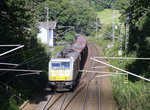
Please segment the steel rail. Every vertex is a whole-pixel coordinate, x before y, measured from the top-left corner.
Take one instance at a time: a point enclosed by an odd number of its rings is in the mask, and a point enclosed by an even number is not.
[[[65,106],[64,110],[66,110],[66,109],[72,101],[80,92],[82,90],[87,86],[89,85],[89,84],[96,74],[96,72],[91,78],[90,77],[88,81],[82,81],[84,82],[80,84],[83,85],[76,93],[70,100],[66,106]],[[87,71],[86,74],[85,73],[83,77],[81,77],[81,80],[84,76],[87,76]],[[83,70],[82,72],[84,72]],[[92,53],[92,55],[93,55],[93,54]],[[91,67],[91,69],[92,69],[92,68]],[[85,100],[86,100],[86,99],[85,98]],[[84,105],[85,105],[85,104],[84,103]],[[83,108],[84,110],[84,107]]]
[[[98,73],[95,73],[92,77],[86,84],[87,88],[86,89],[84,101],[84,104],[82,110],[85,110],[86,99],[88,90],[89,83],[91,82],[96,75]]]
[[[46,109],[48,110],[61,98],[65,93],[61,94],[50,106]]]
[[[100,89],[101,86],[100,85],[99,79],[97,79],[97,87],[98,85],[97,89],[98,101],[98,110],[102,109],[101,108],[100,103],[101,105],[101,101],[100,96],[101,96]]]
[[[68,92],[67,92],[63,101],[60,107],[60,110],[61,110],[67,97],[68,96]]]
[[[53,92],[53,93],[49,98],[47,102],[43,108],[42,110],[46,110],[46,108],[49,103],[56,92]]]
[[[85,84],[80,88],[79,89],[74,96],[73,96],[65,107],[64,110],[66,110],[66,109],[72,101],[80,92],[81,90],[82,92],[83,88],[87,85]]]

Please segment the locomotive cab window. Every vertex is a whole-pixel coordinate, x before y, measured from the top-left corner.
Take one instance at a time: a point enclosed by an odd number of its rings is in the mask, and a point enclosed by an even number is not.
[[[52,65],[52,69],[60,69],[60,63],[53,62]]]
[[[69,69],[70,67],[70,62],[61,62],[61,65],[62,69]]]

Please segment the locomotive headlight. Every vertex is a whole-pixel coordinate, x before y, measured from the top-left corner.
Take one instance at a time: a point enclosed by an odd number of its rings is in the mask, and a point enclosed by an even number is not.
[[[69,80],[70,80],[70,77],[67,77],[64,79]]]
[[[57,79],[55,77],[51,77],[52,81],[53,80]]]

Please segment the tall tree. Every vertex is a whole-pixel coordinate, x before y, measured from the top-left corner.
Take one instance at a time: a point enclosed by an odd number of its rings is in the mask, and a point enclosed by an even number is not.
[[[150,4],[149,0],[129,0],[130,4],[122,5],[124,7],[122,13],[122,20],[126,23],[128,22],[130,27],[130,31],[129,46],[129,51],[136,51],[138,57],[149,57],[150,55],[150,32],[149,34],[150,26]],[[149,77],[150,76],[148,72],[150,71],[150,66],[149,68],[150,62],[146,61],[135,61],[132,66],[131,64],[129,67],[130,70],[135,72],[139,74],[146,75],[144,76]],[[127,17],[131,18],[128,20],[126,20]],[[124,4],[126,3],[125,1]]]
[[[50,7],[49,8],[49,20],[56,21],[58,22],[58,25],[63,26],[74,26],[76,27],[76,31],[81,32],[81,29],[87,35],[88,35],[93,31],[89,31],[92,30],[91,25],[92,24],[94,24],[96,16],[96,14],[94,10],[86,0],[68,0],[58,1],[52,0],[54,1],[47,1],[42,4],[40,4],[39,9],[40,10],[39,15],[39,20],[43,20],[46,21],[46,10],[43,8],[46,6]]]
[[[35,21],[33,16],[34,15],[30,13],[30,8],[28,2],[25,0],[2,0],[0,3],[0,19],[1,17],[0,24],[0,34],[1,38],[0,43],[3,44],[8,43],[6,44],[16,43],[20,43],[25,44],[29,43],[29,39],[31,39],[32,35],[31,33],[33,28],[34,22]]]

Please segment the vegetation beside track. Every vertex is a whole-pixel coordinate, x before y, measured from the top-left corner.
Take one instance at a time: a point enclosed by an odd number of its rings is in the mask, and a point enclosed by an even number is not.
[[[119,110],[124,109],[135,110],[137,107],[137,110],[147,110],[150,108],[149,104],[150,100],[150,84],[146,82],[141,80],[142,81],[136,81],[131,79],[135,79],[135,76],[134,78],[126,75],[118,75],[113,77],[112,78],[113,86],[113,90],[114,98],[116,99],[118,106]],[[103,48],[103,56],[114,57],[121,57],[119,56],[118,55],[118,49],[119,41],[117,41],[115,42],[115,46],[110,50],[107,46],[108,43],[112,41],[101,38],[89,38],[90,42],[91,42],[100,46]],[[131,64],[136,60],[125,60],[119,61],[121,60],[108,59],[107,61],[112,65],[113,65],[122,69],[128,70],[127,66],[130,64]],[[136,56],[135,53],[133,54],[129,54],[126,56],[130,57],[134,57]],[[116,69],[108,68],[113,72],[121,72],[114,70]],[[126,80],[127,76],[129,79]]]
[[[138,78],[134,77],[130,75],[119,75],[115,77],[112,77],[113,86],[113,90],[114,96],[118,104],[118,106],[119,110],[125,109],[130,110],[149,110],[150,108],[150,104],[149,106],[150,100],[150,86],[149,82],[146,82]],[[115,39],[115,44],[111,49],[106,46],[112,42],[111,35],[112,32],[111,27],[107,26],[103,26],[104,25],[102,23],[103,28],[97,33],[98,35],[99,36],[89,38],[90,42],[91,42],[100,46],[103,47],[104,56],[117,57],[121,57],[119,56],[118,55],[118,51],[121,43],[119,38]],[[129,60],[120,60],[108,59],[108,62],[113,65],[126,70],[134,73],[140,75],[144,76],[148,76],[148,63],[147,61]],[[125,50],[125,31],[121,32],[123,37],[123,57],[139,57],[140,54],[138,53],[141,51],[133,51],[133,47],[131,50],[132,44],[131,42],[129,48],[129,50],[127,53]],[[120,33],[116,33],[117,30],[115,30],[115,36],[119,37],[120,35]],[[116,72],[120,72],[110,68],[109,67],[110,71]],[[133,32],[130,36],[133,41],[132,37],[132,35],[134,39]],[[142,62],[144,62],[143,66],[141,66]],[[125,30],[125,27],[123,27],[123,30]],[[108,35],[109,31],[111,33]],[[137,44],[141,42],[140,40]],[[104,11],[102,14],[104,14],[105,15]],[[104,30],[106,31],[102,30],[102,29],[106,29]],[[148,55],[144,55],[145,57]],[[144,70],[145,67],[145,72]]]
[[[11,53],[7,55],[1,57],[0,62],[9,62],[11,63],[22,64],[15,68],[18,69],[42,70],[43,72],[39,75],[28,75],[16,77],[17,74],[22,74],[22,72],[18,73],[19,72],[0,72],[0,110],[17,110],[19,105],[25,100],[31,98],[35,92],[46,86],[47,81],[48,63],[50,58],[48,53],[47,55],[47,50],[45,46],[39,43],[36,36],[38,32],[37,25],[39,21],[46,21],[46,16],[45,3],[49,9],[49,21],[57,21],[57,34],[58,40],[67,35],[65,43],[70,43],[71,39],[70,35],[66,34],[66,32],[73,33],[70,31],[77,32],[83,32],[88,35],[90,35],[93,29],[88,27],[95,22],[95,17],[96,13],[94,9],[90,7],[90,3],[85,0],[76,0],[76,2],[69,0],[58,1],[54,0],[48,1],[50,0],[42,0],[44,1],[38,0],[2,0],[0,3],[0,19],[1,17],[0,26],[0,35],[1,37],[0,44],[19,44],[24,45],[24,48]],[[0,48],[0,54],[6,51],[11,48],[5,49],[7,48]],[[57,54],[56,53],[61,50],[61,47],[57,47],[55,52],[51,55]],[[7,85],[14,89],[9,88],[7,92]],[[4,66],[7,68],[14,68],[9,66]],[[19,94],[21,100],[17,99]],[[2,69],[4,67],[0,65]],[[6,86],[5,88],[4,83]]]

